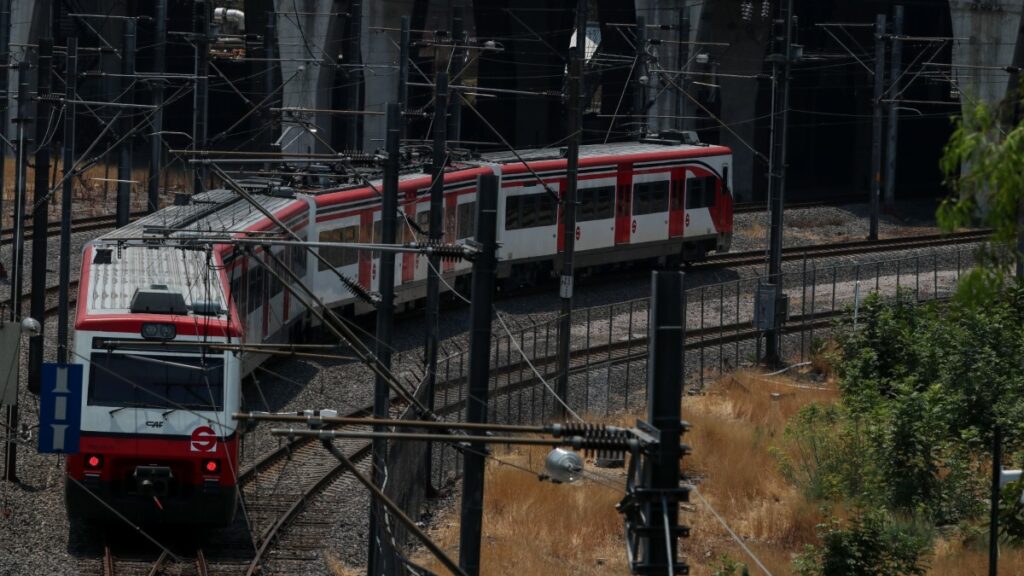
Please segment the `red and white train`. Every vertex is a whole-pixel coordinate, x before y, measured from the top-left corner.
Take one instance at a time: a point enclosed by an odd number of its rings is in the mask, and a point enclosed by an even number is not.
[[[72,360],[84,364],[80,454],[68,457],[67,503],[71,516],[89,519],[113,518],[112,509],[136,522],[221,524],[233,519],[237,501],[239,427],[230,416],[241,407],[241,380],[267,358],[252,345],[287,341],[305,326],[308,315],[282,282],[267,271],[268,255],[260,249],[244,251],[229,243],[197,251],[160,245],[140,246],[137,239],[168,234],[179,237],[228,233],[239,236],[275,230],[275,225],[242,197],[225,189],[193,196],[188,205],[168,207],[91,242],[84,250]],[[582,146],[575,249],[578,268],[592,268],[655,259],[671,262],[700,258],[709,250],[728,251],[732,232],[732,200],[729,190],[730,149],[718,146],[652,142]],[[566,160],[546,151],[521,152],[529,168],[513,156],[494,155],[448,167],[445,177],[444,229],[446,241],[462,241],[474,235],[477,176],[488,172],[500,176],[498,278],[523,285],[552,270],[562,243],[559,207],[545,186],[561,194],[566,188]],[[326,242],[375,242],[380,236],[380,197],[370,186],[354,185],[340,189],[283,189],[249,183],[255,200],[304,239]],[[320,249],[327,266],[298,246],[270,248],[330,307],[343,307],[355,315],[370,310],[338,280],[335,269],[375,292],[378,288],[378,258],[371,252],[332,247]],[[395,259],[396,303],[408,307],[426,296],[427,258],[405,253]],[[419,173],[401,176],[399,203],[407,218],[427,230],[431,176]],[[457,286],[471,270],[467,263],[444,262],[443,271],[449,284]],[[400,242],[416,240],[413,226],[401,226]]]

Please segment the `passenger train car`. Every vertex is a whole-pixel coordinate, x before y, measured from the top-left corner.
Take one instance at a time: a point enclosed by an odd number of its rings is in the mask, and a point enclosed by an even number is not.
[[[72,517],[106,520],[120,514],[135,522],[224,524],[233,518],[237,501],[239,427],[230,416],[241,404],[241,380],[267,358],[259,347],[291,340],[307,326],[309,316],[286,283],[269,270],[278,268],[263,248],[243,249],[233,243],[198,243],[191,249],[159,242],[163,237],[251,237],[279,231],[265,210],[304,239],[326,242],[380,242],[380,182],[329,189],[282,188],[263,181],[242,182],[262,210],[231,190],[214,190],[191,197],[187,205],[170,206],[93,241],[84,248],[73,349],[74,361],[85,364],[80,454],[67,457],[67,504]],[[725,147],[657,142],[582,146],[575,243],[577,267],[594,269],[656,259],[669,263],[695,259],[712,250],[728,251],[732,233],[732,200],[729,190],[730,151]],[[512,155],[489,155],[446,167],[444,182],[444,240],[458,243],[475,235],[476,177],[490,172],[499,175],[499,279],[508,284],[529,284],[556,268],[563,245],[560,208],[549,190],[561,195],[566,189],[566,161],[559,153],[539,150]],[[322,261],[300,246],[276,246],[268,249],[327,305],[357,315],[371,310],[339,281],[339,272],[372,291],[379,290],[379,259],[373,252],[334,247],[321,248]],[[430,175],[419,172],[400,176],[400,242],[413,242],[428,223]],[[426,296],[427,259],[414,254],[401,254],[395,261],[396,304],[410,307]],[[471,272],[469,263],[443,262],[446,283],[459,288]]]

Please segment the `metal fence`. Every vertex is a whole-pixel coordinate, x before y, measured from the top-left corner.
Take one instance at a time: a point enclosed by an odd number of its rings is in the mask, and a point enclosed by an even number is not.
[[[951,296],[962,273],[975,265],[974,248],[954,247],[919,252],[910,256],[860,263],[819,266],[813,259],[787,265],[781,284],[789,299],[789,316],[781,341],[781,357],[790,364],[808,361],[833,335],[836,320],[873,292],[892,297],[902,290],[919,303]],[[645,407],[649,298],[638,299],[574,310],[570,339],[570,373],[566,406],[584,418],[608,418]],[[687,288],[686,315],[685,376],[691,392],[699,391],[706,383],[735,368],[754,365],[762,354],[762,334],[753,328],[755,288],[766,279],[757,275]],[[491,352],[489,421],[504,423],[538,423],[561,417],[562,404],[552,391],[557,377],[558,317],[514,325],[500,314],[495,318]],[[439,416],[452,421],[464,419],[466,378],[469,364],[468,351],[459,351],[439,358],[435,403]],[[458,454],[448,446],[435,450],[432,483],[438,487],[460,475]]]

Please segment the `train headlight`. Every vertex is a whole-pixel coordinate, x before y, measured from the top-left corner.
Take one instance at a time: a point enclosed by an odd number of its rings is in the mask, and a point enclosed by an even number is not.
[[[216,474],[220,472],[220,465],[219,460],[213,459],[204,460],[202,465],[204,473],[211,474]]]
[[[141,335],[144,339],[157,340],[173,340],[176,336],[176,328],[173,324],[157,323],[143,323],[141,329]]]

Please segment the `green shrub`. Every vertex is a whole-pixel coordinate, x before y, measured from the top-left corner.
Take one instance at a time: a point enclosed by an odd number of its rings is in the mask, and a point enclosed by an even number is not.
[[[928,523],[915,519],[903,520],[893,517],[878,508],[861,512],[851,519],[848,527],[844,527],[834,518],[828,523],[819,526],[820,546],[807,546],[794,562],[796,573],[802,576],[886,576],[923,575],[927,569],[925,558],[931,547],[934,534]]]

